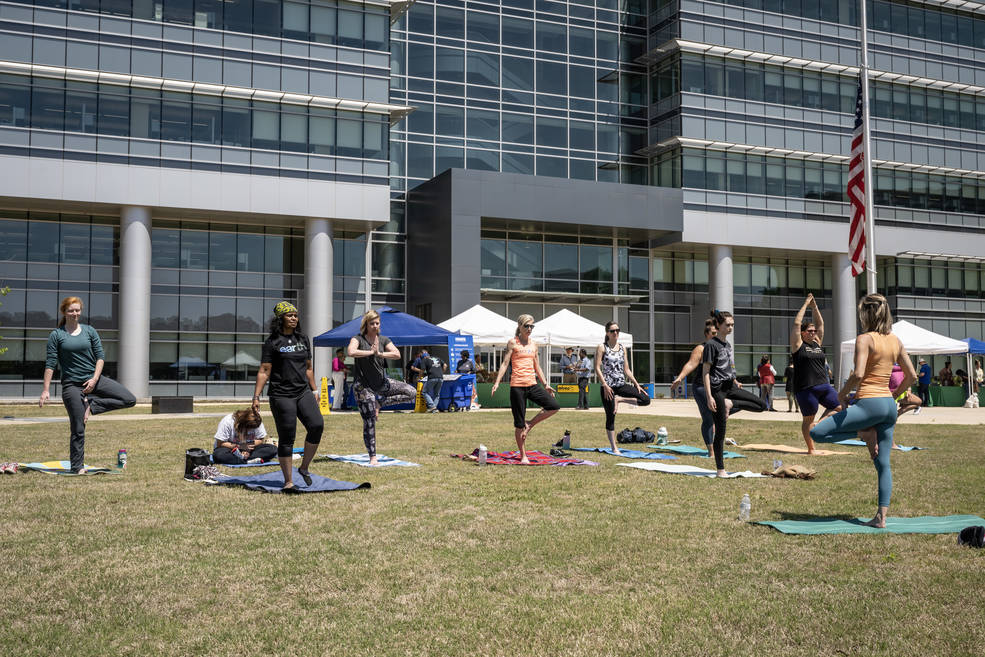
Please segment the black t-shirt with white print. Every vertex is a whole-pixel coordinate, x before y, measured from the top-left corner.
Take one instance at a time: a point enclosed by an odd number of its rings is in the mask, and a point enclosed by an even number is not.
[[[715,337],[706,342],[703,353],[703,363],[710,363],[709,381],[712,386],[717,386],[736,376],[735,372],[733,350],[732,345],[728,342]]]
[[[268,396],[297,398],[310,388],[307,376],[307,361],[312,360],[310,342],[306,336],[296,334],[286,335],[278,333],[267,338],[262,347],[261,363],[271,363],[271,372],[269,380]]]

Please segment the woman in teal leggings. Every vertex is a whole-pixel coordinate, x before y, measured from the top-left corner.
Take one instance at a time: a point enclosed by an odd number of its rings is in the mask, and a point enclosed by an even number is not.
[[[903,345],[892,332],[892,318],[887,301],[882,295],[872,294],[862,298],[858,305],[858,314],[864,333],[857,337],[855,348],[855,368],[839,393],[839,399],[844,409],[818,423],[810,432],[813,441],[831,442],[854,437],[859,430],[874,429],[876,435],[868,434],[867,445],[875,466],[878,478],[878,509],[874,518],[866,524],[875,527],[885,527],[892,488],[892,477],[890,459],[894,428],[897,416],[895,397],[901,390],[908,390],[916,379],[916,372]],[[889,379],[895,362],[902,366],[905,376],[896,389],[889,391]],[[848,406],[848,395],[857,383],[856,404]]]

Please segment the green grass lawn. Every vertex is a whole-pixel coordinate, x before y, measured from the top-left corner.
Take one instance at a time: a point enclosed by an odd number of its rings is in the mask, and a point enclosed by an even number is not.
[[[380,453],[420,463],[422,468],[371,469],[319,461],[312,470],[335,479],[372,482],[372,490],[305,496],[269,495],[182,481],[184,449],[208,444],[216,419],[92,421],[87,432],[87,463],[114,463],[117,449],[127,447],[131,461],[124,476],[61,477],[32,473],[0,477],[0,650],[9,655],[286,655],[762,655],[779,651],[800,655],[979,655],[985,644],[985,552],[956,546],[955,535],[791,536],[735,520],[743,492],[751,493],[753,521],[801,516],[870,516],[876,507],[876,475],[864,448],[847,448],[852,456],[779,458],[818,469],[817,480],[710,480],[614,467],[620,459],[596,454],[601,467],[480,467],[448,457],[483,444],[501,452],[513,446],[509,411],[434,415],[383,414],[378,431]],[[930,449],[893,456],[895,484],[891,516],[985,514],[982,428],[902,425],[897,441]],[[0,461],[68,458],[67,423],[2,427]],[[530,448],[544,450],[570,427],[575,445],[603,446],[602,415],[564,411],[533,431]],[[353,413],[329,416],[321,450],[342,453],[362,452],[360,418]],[[731,435],[741,442],[800,442],[798,424],[730,421]],[[622,415],[618,425],[668,426],[671,436],[698,445],[697,420]],[[777,454],[750,453],[750,458],[726,462],[731,469],[765,469]],[[679,462],[713,468],[711,460],[683,456]]]

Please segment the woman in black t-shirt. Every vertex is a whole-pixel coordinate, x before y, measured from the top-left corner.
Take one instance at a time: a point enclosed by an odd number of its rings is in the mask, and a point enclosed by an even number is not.
[[[830,382],[826,357],[822,345],[824,333],[823,319],[813,294],[809,294],[802,305],[794,321],[790,338],[791,358],[794,369],[793,390],[802,415],[802,434],[809,454],[814,454],[814,443],[809,432],[819,421],[841,410],[837,392]],[[813,321],[804,320],[808,306],[812,309]],[[815,417],[820,406],[827,409],[815,423]]]
[[[386,377],[384,359],[398,360],[401,356],[397,348],[387,337],[380,335],[380,315],[373,309],[363,315],[360,327],[360,334],[350,340],[347,352],[349,356],[354,358],[354,379],[353,390],[358,409],[363,420],[363,437],[371,465],[377,465],[376,446],[376,422],[380,407],[387,405],[414,402],[416,398],[416,389],[409,384]]]
[[[296,487],[293,482],[292,459],[298,419],[306,429],[303,459],[297,471],[308,487],[312,481],[308,469],[320,442],[324,427],[324,423],[314,392],[317,388],[314,380],[310,340],[302,332],[297,309],[293,304],[283,300],[275,306],[269,335],[262,347],[261,365],[257,375],[252,407],[257,412],[259,408],[259,400],[265,384],[269,381],[268,395],[270,408],[278,434],[278,457],[284,477],[284,492],[295,492]]]

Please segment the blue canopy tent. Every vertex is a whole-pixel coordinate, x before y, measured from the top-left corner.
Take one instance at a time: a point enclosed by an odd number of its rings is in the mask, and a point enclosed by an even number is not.
[[[970,355],[971,354],[985,354],[985,342],[970,337],[960,340],[968,345]]]
[[[377,310],[381,319],[380,334],[390,338],[396,346],[418,346],[447,344],[447,338],[454,333],[413,316],[385,306]],[[359,333],[361,318],[360,316],[314,338],[313,345],[317,347],[338,347],[348,345],[351,338]]]

